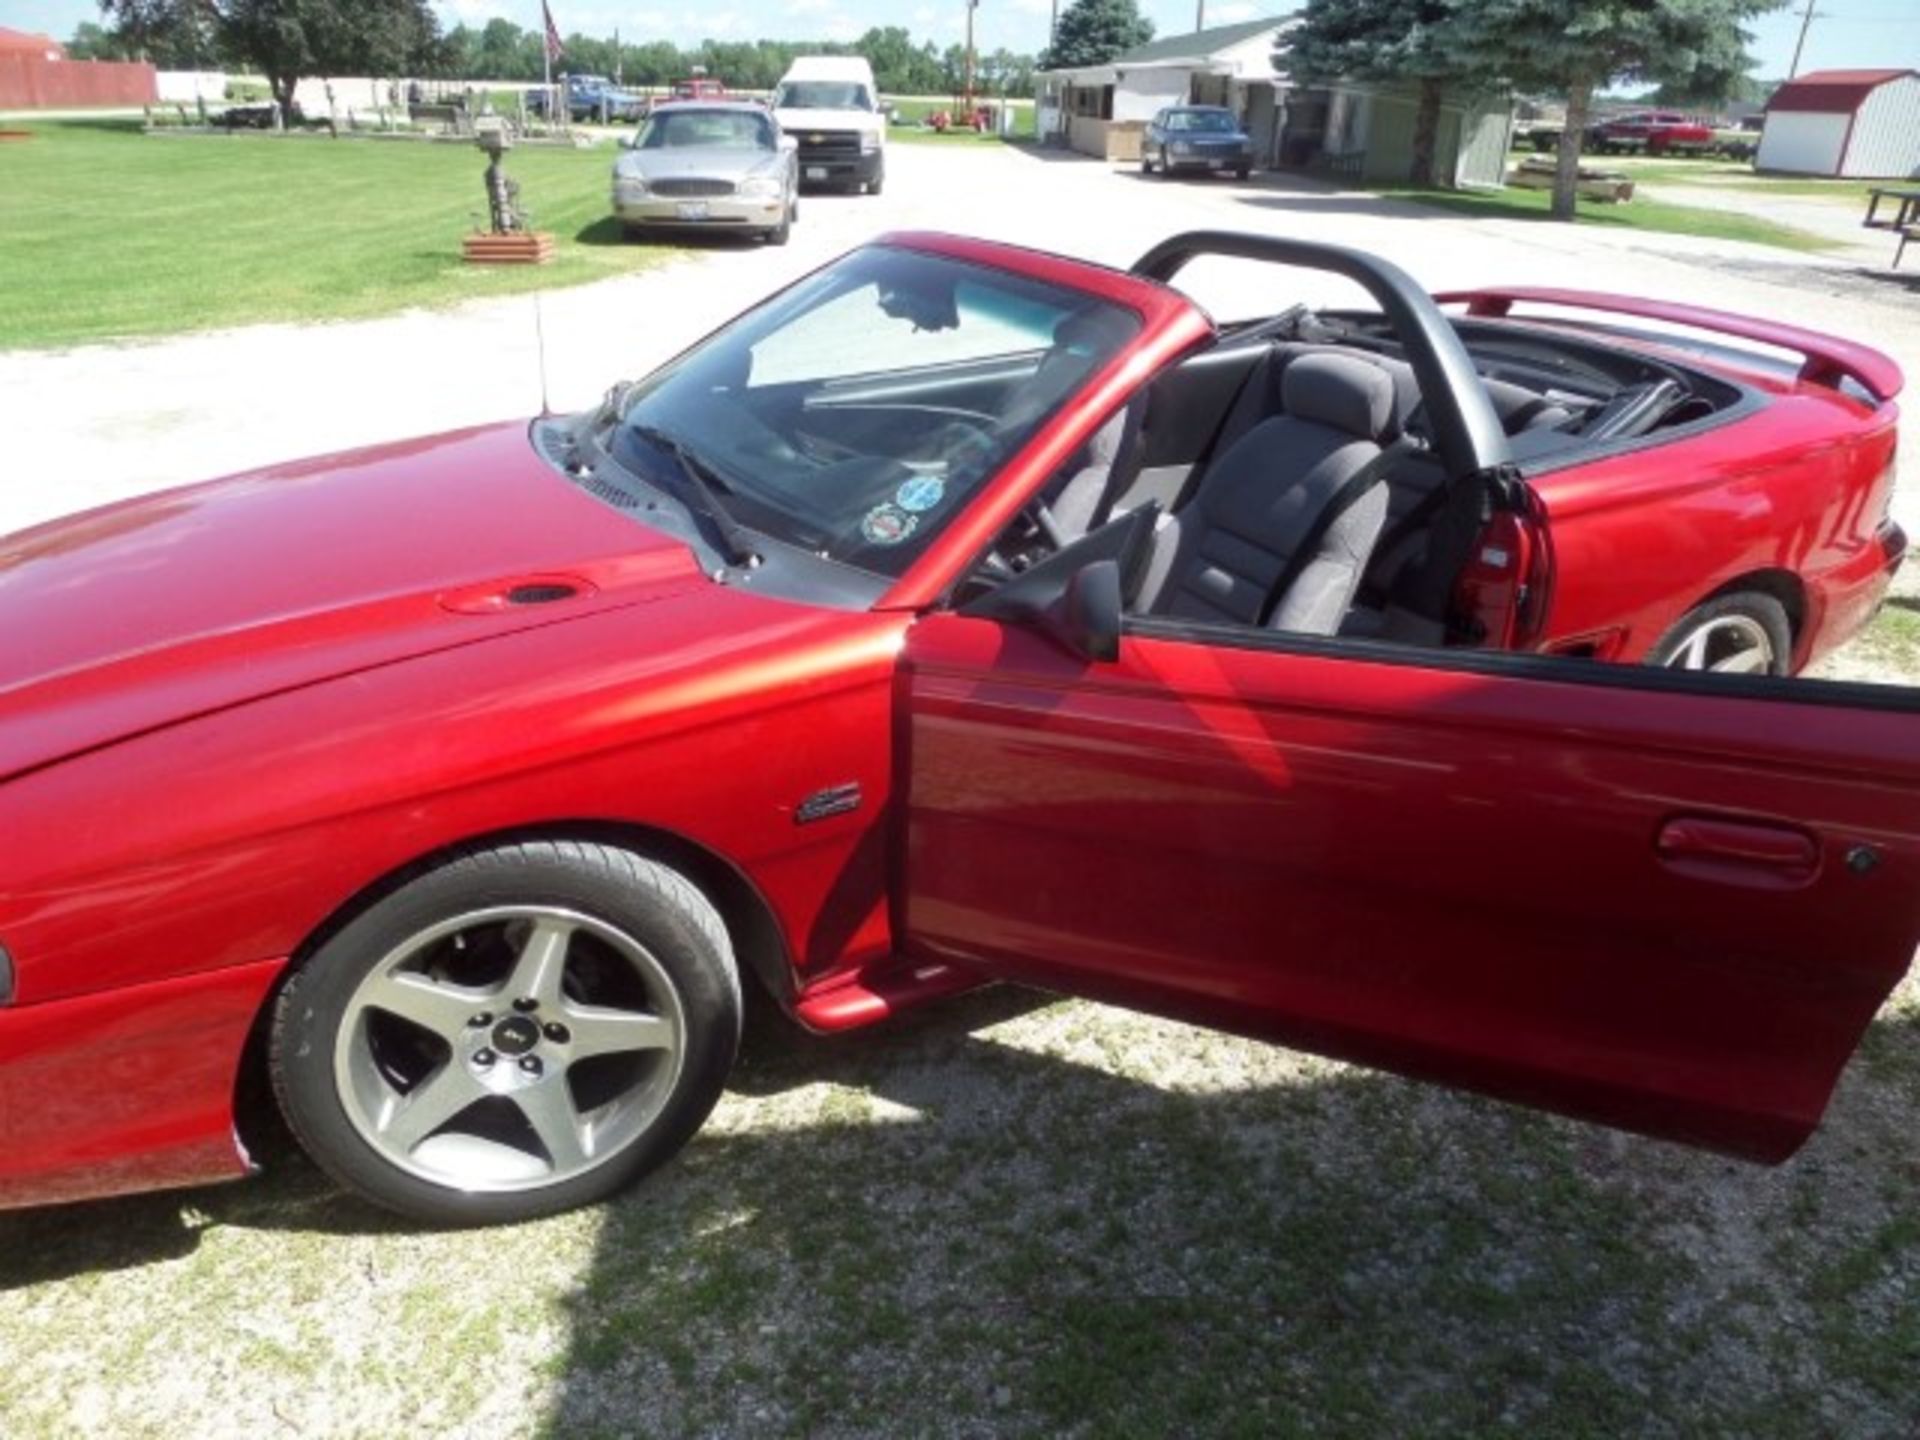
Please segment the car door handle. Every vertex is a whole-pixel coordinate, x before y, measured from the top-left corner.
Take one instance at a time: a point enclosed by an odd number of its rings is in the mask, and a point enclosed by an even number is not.
[[[1811,879],[1819,867],[1820,847],[1812,833],[1789,825],[1688,816],[1670,819],[1660,827],[1655,850],[1670,866],[1685,873],[1743,883],[1782,881],[1798,884]]]

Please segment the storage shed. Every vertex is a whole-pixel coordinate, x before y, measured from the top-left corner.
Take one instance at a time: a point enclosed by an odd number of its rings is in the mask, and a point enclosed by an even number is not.
[[[1920,178],[1920,72],[1910,69],[1811,71],[1780,86],[1767,101],[1765,121],[1754,163],[1757,170],[1850,178]]]

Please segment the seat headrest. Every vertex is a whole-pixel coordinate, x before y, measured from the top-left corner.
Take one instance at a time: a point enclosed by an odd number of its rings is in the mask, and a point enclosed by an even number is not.
[[[1324,424],[1363,439],[1379,441],[1387,431],[1394,414],[1394,391],[1391,379],[1377,366],[1346,356],[1331,354],[1309,354],[1294,359],[1284,367],[1281,382],[1283,412],[1298,419]]]

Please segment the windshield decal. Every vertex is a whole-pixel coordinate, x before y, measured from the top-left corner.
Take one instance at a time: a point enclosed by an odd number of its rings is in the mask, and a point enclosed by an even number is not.
[[[895,494],[895,501],[902,510],[916,515],[932,510],[940,503],[945,493],[945,483],[941,478],[931,475],[917,475],[901,484]]]
[[[875,545],[892,545],[900,543],[912,534],[918,523],[918,517],[891,503],[883,503],[868,511],[861,521],[861,533],[865,540]]]

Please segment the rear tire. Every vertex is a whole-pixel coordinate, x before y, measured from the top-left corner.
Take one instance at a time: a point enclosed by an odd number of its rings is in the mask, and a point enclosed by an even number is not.
[[[1250,179],[1250,167],[1240,167],[1234,172],[1237,180],[1244,183]]]
[[[1144,149],[1140,158],[1140,171],[1143,176],[1151,176],[1153,172],[1153,165],[1150,157]]]
[[[1646,663],[1668,668],[1709,672],[1787,676],[1792,658],[1792,627],[1785,607],[1771,595],[1758,591],[1738,591],[1707,601],[1684,615],[1649,653]]]
[[[880,174],[866,184],[865,193],[871,196],[879,196],[882,192],[884,184],[884,174]]]
[[[738,1049],[743,1004],[725,924],[705,896],[676,871],[611,846],[569,841],[535,841],[467,852],[398,886],[346,924],[293,974],[274,1005],[268,1067],[282,1112],[303,1148],[335,1180],[374,1203],[436,1226],[514,1223],[601,1200],[671,1158],[701,1126],[720,1094]]]

